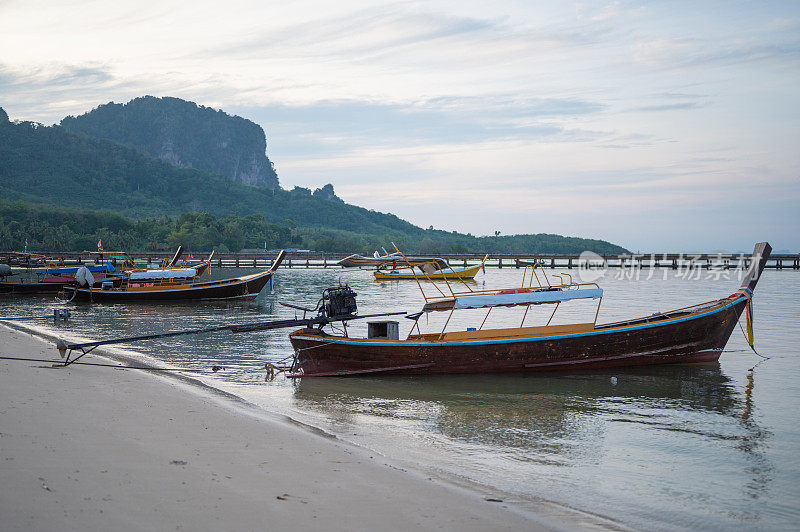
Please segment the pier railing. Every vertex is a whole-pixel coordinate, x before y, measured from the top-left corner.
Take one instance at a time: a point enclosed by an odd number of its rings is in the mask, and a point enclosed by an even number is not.
[[[492,254],[485,263],[485,267],[518,268],[537,262],[546,268],[564,268],[569,269],[586,267],[588,260],[596,267],[602,263],[602,267],[644,269],[650,268],[693,269],[740,269],[749,267],[750,254],[696,254],[654,253],[599,255],[586,253],[580,254]],[[213,267],[261,268],[270,266],[278,253],[272,251],[248,253],[216,253],[212,262]],[[282,267],[293,268],[337,268],[336,263],[350,254],[310,251],[290,251]],[[40,252],[48,257],[55,259],[67,266],[99,262],[98,254],[82,252]],[[800,254],[772,254],[765,268],[800,270]],[[436,256],[445,259],[453,266],[468,266],[480,264],[485,254],[459,254],[437,253]],[[130,253],[138,262],[157,263],[172,256],[173,252],[159,252]],[[11,253],[0,251],[0,264]],[[204,258],[207,254],[191,252],[195,259]]]

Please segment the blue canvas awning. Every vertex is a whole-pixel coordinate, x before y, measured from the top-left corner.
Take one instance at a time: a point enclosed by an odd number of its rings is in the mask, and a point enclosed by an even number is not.
[[[423,307],[423,311],[461,309],[471,309],[495,307],[555,303],[577,299],[596,299],[603,296],[603,290],[599,288],[579,288],[581,289],[555,290],[506,291],[489,294],[461,295],[456,297],[439,299],[430,301]]]

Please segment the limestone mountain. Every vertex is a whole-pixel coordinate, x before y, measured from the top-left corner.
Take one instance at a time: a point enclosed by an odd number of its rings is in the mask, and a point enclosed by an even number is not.
[[[179,168],[193,168],[221,175],[239,183],[267,187],[273,189],[280,185],[273,165],[266,155],[266,137],[262,128],[250,120],[177,98],[144,96],[132,100],[125,104],[110,102],[77,117],[69,116],[61,120],[61,126],[69,131],[93,137],[108,139],[129,146],[146,155],[159,158]]]

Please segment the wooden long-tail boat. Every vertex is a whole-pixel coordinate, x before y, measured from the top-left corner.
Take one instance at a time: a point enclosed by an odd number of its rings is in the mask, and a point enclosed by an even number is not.
[[[373,323],[366,339],[325,333],[322,326],[309,326],[291,333],[289,337],[296,355],[291,377],[375,374],[419,374],[569,371],[656,364],[717,361],[742,313],[747,309],[749,340],[752,346],[751,302],[754,290],[771,251],[770,245],[765,242],[756,245],[745,279],[739,290],[730,296],[650,316],[604,324],[596,324],[603,292],[595,283],[562,282],[557,284],[532,282],[536,267],[531,270],[531,282],[513,289],[482,291],[468,289],[430,297],[423,293],[426,302],[421,312],[413,315],[414,325],[406,340],[398,339],[396,322]],[[448,317],[442,332],[424,335],[419,328],[419,317],[430,312],[452,312],[462,309],[488,308],[502,307],[553,304],[556,312],[560,303],[576,299],[599,300],[593,322],[535,327],[488,329],[480,328],[447,332]],[[355,301],[347,312],[355,314]]]
[[[446,280],[469,280],[474,279],[478,272],[482,270],[489,255],[486,255],[480,264],[469,267],[454,267],[450,265],[443,259],[435,258],[426,260],[414,259],[401,260],[383,264],[373,273],[376,280],[412,280],[423,279],[429,281]]]
[[[336,263],[344,268],[380,268],[380,267],[394,264],[396,266],[399,261],[404,266],[408,263],[433,263],[438,270],[448,267],[448,263],[443,259],[430,256],[408,256],[404,255],[399,251],[392,253],[386,253],[380,256],[377,252],[371,257],[354,254],[346,257]]]
[[[221,280],[200,282],[199,277],[209,269],[212,256],[206,261],[194,267],[182,268],[165,268],[132,270],[126,271],[119,279],[90,286],[77,286],[74,290],[74,297],[80,300],[97,302],[167,301],[209,299],[254,299],[273,278],[275,272],[285,257],[285,252],[281,251],[269,269],[259,273]]]
[[[0,294],[9,295],[55,294],[66,288],[75,284],[75,275],[80,267],[61,267],[54,261],[49,260],[43,257],[35,263],[36,271],[27,266],[27,271],[14,273],[9,264],[0,264]],[[87,267],[96,280],[102,279],[116,270],[110,262],[104,263]],[[9,281],[8,277],[18,277],[18,279]]]

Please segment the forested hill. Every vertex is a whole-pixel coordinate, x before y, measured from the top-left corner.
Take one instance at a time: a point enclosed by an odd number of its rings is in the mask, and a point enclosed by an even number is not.
[[[384,214],[345,204],[334,195],[332,187],[323,187],[315,192],[300,187],[291,191],[244,185],[217,175],[195,169],[180,169],[154,158],[145,156],[133,149],[111,141],[73,134],[59,126],[44,126],[29,122],[16,123],[5,121],[0,127],[0,197],[86,209],[107,209],[134,218],[181,214],[188,211],[206,212],[222,216],[232,214],[241,216],[258,213],[273,223],[286,223],[289,219],[296,226],[328,226],[339,229],[372,233],[386,231],[412,231],[418,228],[390,214]]]
[[[380,213],[344,203],[335,194],[331,185],[313,191],[297,187],[292,191],[245,185],[202,170],[177,168],[116,142],[71,133],[59,125],[48,127],[29,122],[9,122],[5,113],[0,109],[0,198],[5,206],[0,222],[0,249],[19,249],[27,237],[33,249],[46,250],[92,240],[87,235],[101,235],[107,246],[137,250],[174,242],[190,245],[195,250],[207,250],[224,244],[229,249],[253,248],[285,246],[329,251],[369,253],[394,241],[410,252],[493,252],[530,253],[549,252],[576,253],[587,249],[600,253],[621,253],[625,249],[604,241],[549,235],[516,235],[497,237],[481,237],[437,230],[423,230],[391,214]],[[108,211],[101,216],[92,214],[100,210]]]
[[[177,167],[198,169],[225,176],[239,183],[278,188],[278,179],[272,163],[266,155],[266,138],[263,129],[252,121],[177,98],[147,96],[134,99],[125,104],[108,103],[78,117],[68,116],[61,121],[61,126],[70,131],[115,141],[134,148],[144,154],[162,159]]]

